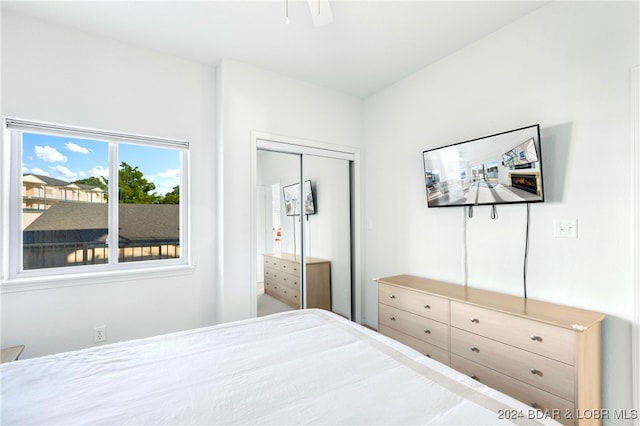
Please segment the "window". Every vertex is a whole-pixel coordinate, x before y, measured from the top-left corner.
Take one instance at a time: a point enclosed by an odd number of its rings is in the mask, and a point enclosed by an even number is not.
[[[11,143],[8,152],[10,175],[9,231],[8,250],[9,277],[48,275],[78,271],[95,271],[186,264],[187,188],[188,143],[184,142],[7,119],[5,143]]]

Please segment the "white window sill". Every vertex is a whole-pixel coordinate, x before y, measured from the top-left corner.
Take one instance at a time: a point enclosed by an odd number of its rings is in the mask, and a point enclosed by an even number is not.
[[[53,289],[58,288],[109,283],[131,280],[162,278],[176,276],[185,276],[192,275],[195,269],[194,265],[172,265],[172,266],[149,268],[114,270],[108,271],[59,274],[48,276],[26,277],[12,278],[7,280],[3,280],[0,284],[0,294],[27,291]]]

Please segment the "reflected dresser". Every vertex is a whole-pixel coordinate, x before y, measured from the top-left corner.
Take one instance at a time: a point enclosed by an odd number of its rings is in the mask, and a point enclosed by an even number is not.
[[[264,268],[264,283],[265,293],[295,308],[301,308],[300,257],[289,253],[263,254]],[[330,273],[330,260],[306,257],[307,305],[308,308],[316,308],[331,310]]]

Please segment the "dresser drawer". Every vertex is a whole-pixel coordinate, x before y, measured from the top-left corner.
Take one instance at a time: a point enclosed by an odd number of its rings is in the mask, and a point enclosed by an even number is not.
[[[297,289],[293,289],[285,285],[281,285],[279,288],[281,294],[283,298],[299,307],[300,303],[299,298],[300,300],[299,292]]]
[[[287,285],[293,288],[300,288],[299,284],[300,280],[299,276],[283,272],[278,273],[279,282],[284,285]]]
[[[264,272],[264,279],[265,285],[268,283],[273,284],[279,281],[280,270],[279,269],[275,269],[271,267],[265,267]]]
[[[574,331],[479,307],[463,303],[451,301],[451,325],[455,327],[488,337],[562,362],[571,365],[575,364],[574,354],[576,336]]]
[[[449,365],[449,352],[446,350],[439,347],[403,333],[393,328],[383,325],[379,325],[378,331],[382,334],[406,345],[420,352],[426,356],[444,364]]]
[[[280,284],[289,286],[293,288],[299,288],[299,277],[294,275],[289,274],[284,272],[280,269],[274,269],[270,267],[264,269],[264,277],[265,283]]]
[[[263,259],[265,268],[269,268],[277,270],[281,270],[281,260],[273,257],[268,256],[264,256]]]
[[[300,306],[300,293],[298,289],[289,286],[278,282],[273,283],[271,282],[265,281],[265,292],[268,294],[288,303],[293,306],[298,307]]]
[[[297,275],[299,276],[300,272],[300,263],[286,260],[281,260],[280,263],[280,267],[282,271],[290,274]]]
[[[452,327],[451,332],[451,353],[455,354],[495,370],[499,370],[505,374],[570,401],[574,401],[574,370],[572,366],[548,358]]]
[[[448,324],[449,322],[449,300],[444,298],[389,285],[383,283],[379,283],[379,302],[388,305]]]
[[[298,275],[300,271],[300,263],[298,262],[288,260],[269,256],[264,256],[264,266],[277,270],[290,273],[296,275]]]
[[[490,387],[505,393],[534,408],[550,414],[554,420],[557,420],[565,424],[573,424],[572,417],[575,413],[573,402],[564,399],[493,370],[456,355],[451,355],[451,367],[473,378]],[[563,418],[568,413],[570,418]],[[524,413],[526,417],[529,413]]]
[[[449,350],[449,325],[417,315],[387,305],[379,304],[379,322],[382,324],[400,331],[413,337],[435,345],[447,350]]]

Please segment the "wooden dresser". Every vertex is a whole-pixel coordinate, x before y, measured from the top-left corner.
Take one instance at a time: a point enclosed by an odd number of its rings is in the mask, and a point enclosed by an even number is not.
[[[597,418],[601,411],[601,322],[606,315],[580,309],[406,275],[378,279],[379,331],[422,352],[426,355],[470,376],[527,404],[541,412],[523,413],[525,417],[529,415],[545,415],[566,424],[602,424]]]
[[[264,254],[264,281],[265,293],[295,308],[301,308],[300,258],[288,253],[280,253],[276,254]],[[307,307],[331,310],[330,273],[330,261],[322,259],[309,257],[305,258],[307,278]]]

